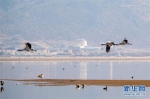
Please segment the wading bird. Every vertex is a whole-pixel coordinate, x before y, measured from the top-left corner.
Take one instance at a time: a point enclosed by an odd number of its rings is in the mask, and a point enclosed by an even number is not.
[[[105,90],[106,90],[107,92],[107,86],[102,89]]]
[[[78,83],[76,86],[77,89],[80,89],[80,85]]]
[[[84,89],[85,85],[86,84],[82,84],[82,88]]]
[[[29,43],[25,43],[25,45],[26,45],[24,49],[18,50],[19,51],[29,51],[27,52],[31,51],[35,51],[37,50],[33,50],[31,44]]]
[[[115,42],[108,41],[106,44],[100,44],[102,45],[106,45],[106,51],[107,53],[110,52],[110,48],[114,45],[117,45],[113,43]]]
[[[3,80],[2,82],[1,80],[1,86],[5,85],[4,84]]]

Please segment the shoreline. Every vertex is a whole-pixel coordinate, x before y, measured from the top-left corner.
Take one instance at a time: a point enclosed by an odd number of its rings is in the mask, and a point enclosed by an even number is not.
[[[30,85],[43,86],[59,86],[72,85],[81,84],[90,85],[105,86],[117,86],[132,85],[143,85],[149,87],[150,87],[150,80],[88,80],[72,79],[25,79],[19,80],[15,79],[17,80],[9,79],[2,79],[8,81],[13,81],[22,82],[26,85]]]
[[[0,61],[150,61],[150,57],[112,57],[114,56],[110,57],[92,57],[94,56],[88,57],[81,57],[77,56],[71,57],[36,57],[30,56],[32,57],[0,57]]]

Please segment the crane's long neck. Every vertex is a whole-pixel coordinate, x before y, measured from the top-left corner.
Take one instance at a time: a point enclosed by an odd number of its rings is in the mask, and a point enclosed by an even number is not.
[[[24,49],[19,49],[21,50],[16,50],[19,51],[24,51]]]

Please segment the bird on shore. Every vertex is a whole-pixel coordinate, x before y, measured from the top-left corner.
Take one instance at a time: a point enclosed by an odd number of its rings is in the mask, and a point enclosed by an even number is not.
[[[120,43],[115,45],[133,45],[129,43],[128,44],[128,40],[126,38]]]
[[[25,42],[25,48],[17,51],[27,51],[27,52],[31,51],[35,51],[37,50],[33,50],[31,44],[27,42],[26,44]]]
[[[107,92],[107,86],[102,89],[105,90],[106,90]]]
[[[1,80],[1,86],[5,85],[4,84],[3,80],[2,82]]]
[[[44,77],[44,74],[41,74],[37,77],[42,78]]]
[[[78,83],[76,86],[77,89],[80,89],[80,85]]]
[[[117,45],[113,43],[115,42],[109,41],[105,44],[100,44],[102,45],[106,45],[106,51],[107,53],[110,52],[110,48],[114,46],[112,45]]]

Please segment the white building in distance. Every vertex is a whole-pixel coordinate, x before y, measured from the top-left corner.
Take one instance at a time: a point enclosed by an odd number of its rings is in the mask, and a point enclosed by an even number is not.
[[[82,38],[83,39],[77,39],[77,46],[80,46],[78,47],[83,48],[87,46],[87,40],[86,40]]]

